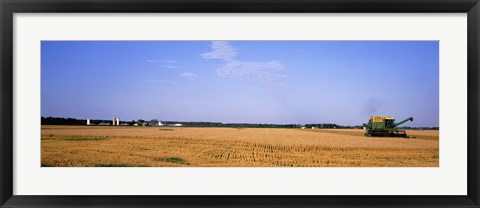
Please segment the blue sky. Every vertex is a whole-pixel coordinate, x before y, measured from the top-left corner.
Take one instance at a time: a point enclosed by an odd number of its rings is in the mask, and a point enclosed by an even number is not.
[[[439,126],[439,43],[435,41],[42,41],[41,66],[41,90],[42,116],[106,119],[116,116],[123,120],[152,119],[182,121],[205,121],[235,123],[275,123],[279,124],[334,123],[342,125],[360,125],[368,121],[369,115],[391,115],[399,120],[411,116],[415,119],[409,126]]]

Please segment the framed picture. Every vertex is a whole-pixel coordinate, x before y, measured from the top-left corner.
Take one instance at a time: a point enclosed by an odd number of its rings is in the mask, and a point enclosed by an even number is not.
[[[479,207],[478,138],[479,0],[455,1],[451,0],[415,1],[300,1],[264,0],[252,2],[240,1],[116,1],[4,1],[0,3],[2,14],[1,53],[1,158],[0,197],[1,207],[101,207],[105,206],[120,207],[336,207],[384,206],[417,207],[424,206]]]

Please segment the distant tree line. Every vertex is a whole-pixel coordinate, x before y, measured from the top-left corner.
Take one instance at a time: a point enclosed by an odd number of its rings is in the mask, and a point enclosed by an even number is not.
[[[86,125],[87,120],[85,119],[66,118],[58,117],[41,117],[41,124],[44,125]],[[110,123],[113,121],[111,120],[97,120],[91,119],[90,122],[95,124],[104,123]]]
[[[220,127],[243,128],[299,128],[303,127],[308,128],[333,129],[361,129],[364,127],[362,125],[354,126],[345,126],[334,124],[307,124],[303,125],[299,124],[266,124],[244,123],[232,123],[210,122],[193,122],[171,121],[161,121],[162,125],[169,126],[177,124],[180,124],[184,127]],[[85,119],[65,118],[59,117],[41,117],[41,125],[86,125],[87,121]],[[141,119],[136,120],[128,121],[120,121],[120,124],[134,126],[132,125],[147,126],[158,126],[160,120],[154,119],[149,121]],[[94,125],[105,124],[111,124],[113,120],[108,120],[90,119],[90,123]],[[440,127],[411,127],[408,126],[400,128],[404,129],[410,129],[433,130],[438,130]]]
[[[439,127],[415,127],[405,126],[401,126],[397,128],[401,129],[405,129],[420,130],[439,130]]]
[[[347,129],[360,129],[364,127],[360,125],[358,126],[344,126],[335,124],[331,124],[325,123],[327,124],[305,124],[304,126],[307,128],[330,128]]]
[[[71,118],[50,117],[49,117],[41,117],[41,124],[44,125],[84,125],[86,124],[86,120],[83,120]]]
[[[299,128],[299,124],[264,124],[244,123],[230,123],[210,122],[190,122],[170,121],[163,121],[162,123],[167,124],[165,125],[174,124],[181,124],[185,127],[224,127],[243,128]]]

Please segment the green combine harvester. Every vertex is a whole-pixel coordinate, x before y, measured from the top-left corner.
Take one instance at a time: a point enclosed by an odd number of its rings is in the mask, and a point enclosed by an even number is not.
[[[398,126],[408,121],[413,121],[413,117],[410,117],[397,123],[395,123],[395,119],[393,117],[387,116],[371,116],[368,123],[365,128],[366,130],[364,135],[368,137],[401,137],[408,138],[408,136],[405,131],[406,130],[401,130],[397,129]]]

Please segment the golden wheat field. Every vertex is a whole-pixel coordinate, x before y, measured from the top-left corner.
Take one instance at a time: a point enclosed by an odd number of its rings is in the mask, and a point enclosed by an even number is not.
[[[363,137],[363,130],[315,129],[235,128],[139,127],[101,126],[42,126],[41,137],[42,167],[225,167],[439,167],[439,135],[437,130],[407,130],[407,134],[416,138],[373,138]]]

